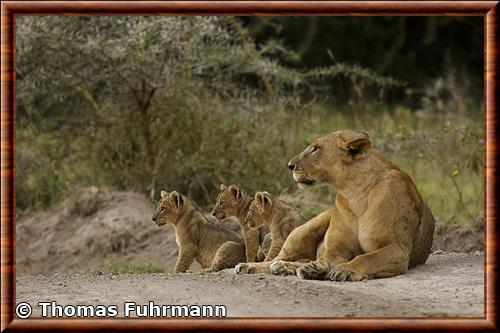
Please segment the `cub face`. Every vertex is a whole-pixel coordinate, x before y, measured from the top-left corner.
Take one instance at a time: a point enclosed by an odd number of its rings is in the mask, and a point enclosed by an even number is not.
[[[175,191],[168,193],[164,191],[161,191],[161,198],[157,204],[156,211],[152,218],[153,222],[155,222],[158,226],[162,226],[168,223],[175,223],[178,217],[182,214],[185,209],[185,200],[181,194]]]
[[[245,220],[248,227],[253,228],[257,228],[264,224],[264,221],[271,216],[273,202],[271,196],[268,192],[257,192],[251,204]]]
[[[237,214],[238,208],[243,202],[243,194],[241,190],[235,185],[226,186],[222,183],[220,186],[220,191],[217,197],[217,202],[211,214],[218,219],[223,219],[230,216],[234,216]]]
[[[305,188],[317,184],[326,182],[335,184],[337,180],[343,178],[347,166],[354,161],[363,157],[365,151],[371,146],[371,142],[368,133],[362,131],[344,130],[340,130],[314,140],[312,144],[289,162],[288,166],[292,173],[294,179],[298,184],[300,188]]]

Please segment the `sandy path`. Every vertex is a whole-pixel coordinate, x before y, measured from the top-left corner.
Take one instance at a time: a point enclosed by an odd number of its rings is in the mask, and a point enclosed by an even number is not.
[[[228,316],[249,316],[253,317],[270,316],[420,316],[483,316],[484,286],[483,256],[468,254],[444,254],[431,256],[427,264],[411,270],[406,274],[398,277],[352,283],[337,283],[326,281],[307,281],[292,277],[283,277],[268,275],[237,275],[220,272],[216,274],[187,273],[183,274],[152,274],[54,275],[20,276],[17,280],[17,302],[27,302],[33,305],[35,317],[41,314],[36,302],[43,301],[55,301],[59,304],[117,304],[120,315],[125,301],[134,301],[139,304],[146,304],[150,301],[160,304],[226,304]]]

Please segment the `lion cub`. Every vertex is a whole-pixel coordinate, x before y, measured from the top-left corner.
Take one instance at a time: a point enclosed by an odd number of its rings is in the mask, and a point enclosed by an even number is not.
[[[162,191],[160,200],[157,205],[157,210],[152,219],[159,227],[169,223],[173,224],[176,232],[176,241],[179,246],[179,253],[175,267],[174,272],[184,272],[189,269],[195,259],[202,267],[204,272],[214,272],[233,267],[240,262],[244,261],[245,257],[245,248],[241,236],[236,233],[208,220],[196,207],[190,200],[175,191],[169,193]]]
[[[220,220],[224,219],[230,216],[234,216],[238,219],[245,242],[246,252],[246,262],[251,262],[262,261],[268,252],[271,241],[271,239],[268,226],[263,226],[258,229],[256,228],[252,229],[247,226],[245,222],[245,219],[253,197],[247,194],[235,185],[226,186],[221,184],[216,204],[212,212],[213,216]]]
[[[271,261],[278,255],[288,235],[296,228],[304,224],[306,220],[297,209],[276,198],[274,198],[267,192],[257,192],[253,201],[251,202],[245,222],[249,228],[257,228],[263,225],[269,225],[272,243],[264,261]]]

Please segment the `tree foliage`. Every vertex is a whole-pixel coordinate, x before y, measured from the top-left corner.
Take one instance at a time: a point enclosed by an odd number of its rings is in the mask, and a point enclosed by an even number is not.
[[[332,17],[305,16],[299,17],[276,17],[251,16],[242,18],[245,24],[258,43],[266,43],[269,37],[279,40],[298,55],[288,62],[296,67],[303,68],[321,67],[336,61],[354,63],[384,75],[390,75],[408,83],[408,87],[418,98],[423,95],[422,90],[429,86],[429,81],[447,77],[449,70],[455,71],[454,79],[461,84],[463,89],[476,104],[483,99],[483,68],[484,18],[479,16],[387,16],[353,17],[346,16]],[[406,101],[414,108],[420,107],[420,99],[416,98]],[[405,95],[399,94],[395,98],[399,104]]]
[[[352,82],[379,89],[401,84],[397,81],[360,67],[339,63],[309,70],[285,66],[284,62],[296,56],[277,41],[257,44],[238,19],[229,17],[23,17],[17,17],[16,47],[18,132],[17,177],[18,207],[23,208],[49,205],[74,186],[89,184],[147,191],[154,197],[160,188],[180,190],[205,205],[210,202],[219,182],[237,182],[251,190],[264,188],[279,193],[292,182],[283,170],[287,160],[303,144],[293,131],[309,102],[317,97],[326,79],[341,76]]]

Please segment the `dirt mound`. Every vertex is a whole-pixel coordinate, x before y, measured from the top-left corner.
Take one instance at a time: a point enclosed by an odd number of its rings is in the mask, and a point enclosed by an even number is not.
[[[433,250],[442,250],[446,252],[465,252],[467,253],[477,251],[484,251],[484,218],[479,218],[474,221],[471,227],[461,225],[453,223],[437,223],[434,234],[433,246]]]
[[[29,214],[18,220],[16,231],[16,258],[18,274],[30,274],[103,270],[112,266],[157,266],[173,267],[178,252],[173,228],[169,226],[159,229],[151,220],[154,210],[153,205],[141,194],[130,192],[122,192],[90,187],[75,192],[59,206],[47,212]]]
[[[93,187],[88,187],[75,192],[59,205],[48,211],[27,214],[18,220],[16,226],[16,265],[18,274],[41,274],[98,271],[125,271],[129,268],[134,271],[148,270],[172,272],[178,252],[173,226],[158,228],[151,220],[154,210],[153,206],[144,195],[133,192],[123,192]],[[473,228],[466,228],[453,224],[437,224],[433,249],[449,252],[469,252],[483,249],[483,236],[484,222],[478,221]],[[233,226],[235,230],[239,228],[236,221],[226,221],[224,225]]]

